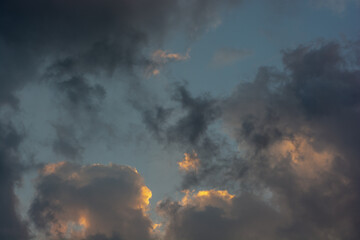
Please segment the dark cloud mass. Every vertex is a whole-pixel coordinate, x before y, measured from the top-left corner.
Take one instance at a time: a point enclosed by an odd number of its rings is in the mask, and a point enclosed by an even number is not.
[[[210,94],[194,95],[185,84],[166,83],[165,91],[158,99],[141,79],[159,74],[166,64],[190,59],[190,47],[184,55],[161,49],[165,41],[181,32],[186,36],[184,42],[190,42],[219,23],[219,15],[224,8],[231,8],[243,1],[191,0],[1,0],[0,8],[0,239],[9,240],[48,239],[95,240],[201,240],[205,239],[290,240],[356,240],[360,239],[360,114],[360,42],[318,42],[282,51],[284,69],[260,67],[253,81],[239,83],[230,96],[215,99]],[[119,80],[126,96],[106,108],[121,104],[131,104],[154,139],[163,146],[186,152],[188,160],[183,162],[181,190],[186,194],[181,200],[166,199],[158,203],[156,211],[164,220],[159,230],[150,217],[149,200],[152,194],[135,168],[114,164],[80,165],[87,141],[100,141],[104,135],[111,138],[116,130],[102,114],[108,96],[115,93],[109,87],[111,80]],[[19,92],[24,86],[41,83],[51,91],[54,101],[50,104],[60,114],[43,121],[53,125],[54,137],[46,147],[51,146],[54,156],[66,158],[67,162],[45,163],[34,183],[34,194],[26,220],[20,215],[16,187],[20,186],[25,167],[32,164],[25,162],[26,151],[20,149],[25,138],[15,126],[22,125],[22,111]],[[214,56],[212,64],[222,66],[229,65],[252,53],[238,46],[233,49],[220,49]],[[330,7],[340,12],[345,11],[345,3],[358,1],[329,1],[315,0],[309,2]],[[266,3],[286,12],[287,5],[300,6],[300,1],[293,2],[281,0]],[[35,141],[29,145],[30,152],[37,148]],[[48,150],[44,149],[43,155],[48,156]]]
[[[359,186],[360,130],[359,126],[360,116],[360,67],[355,44],[344,46],[334,42],[297,47],[283,52],[284,73],[271,68],[261,68],[254,82],[240,84],[236,91],[224,103],[224,119],[229,132],[235,137],[246,154],[250,168],[247,178],[254,180],[266,189],[271,191],[281,213],[292,217],[283,231],[287,239],[359,239],[357,227],[360,217],[358,209],[358,203],[360,199]]]
[[[261,200],[254,196],[249,194],[245,194],[240,197],[234,197],[227,193],[217,192],[213,190],[204,195],[200,194],[185,198],[180,202],[168,200],[159,203],[158,210],[167,221],[165,239],[173,240],[184,239],[194,240],[201,239],[207,239],[211,240],[220,239],[227,239],[231,240],[240,239],[247,239],[251,240],[260,239],[287,239],[277,237],[278,227],[285,222],[285,219],[278,213]]]
[[[91,120],[89,129],[95,129],[94,122],[101,122],[101,117],[95,114],[106,95],[106,90],[101,81],[110,77],[116,70],[133,74],[133,67],[145,67],[150,61],[143,50],[152,41],[158,48],[166,36],[182,28],[193,37],[205,30],[217,16],[218,9],[238,1],[205,1],[199,0],[186,2],[161,0],[149,1],[141,0],[133,1],[121,0],[89,1],[79,0],[75,1],[43,0],[28,1],[16,0],[0,1],[0,106],[7,105],[17,110],[20,103],[15,93],[27,84],[43,80],[57,92],[53,95],[63,102],[61,106],[68,110],[69,116],[63,116],[60,123],[53,123],[56,137],[52,144],[54,152],[72,160],[80,158],[83,147],[76,135],[70,129],[78,127],[74,120],[82,111],[89,115],[82,118],[80,125],[86,125],[85,119]],[[17,133],[2,125],[1,132],[2,155],[1,160],[1,179],[2,199],[0,207],[2,209],[1,232],[1,239],[28,239],[26,227],[16,214],[16,198],[14,194],[14,184],[20,181],[21,175],[18,170],[22,166],[18,163],[16,143],[11,147],[7,141],[7,131]],[[102,239],[102,233],[95,235],[90,239]],[[148,238],[140,232],[141,239]],[[95,75],[96,81],[89,81]]]
[[[213,190],[194,193],[187,191],[185,196],[181,201],[165,200],[158,204],[158,211],[165,219],[165,238],[173,240],[182,239],[329,239],[359,239],[358,225],[360,220],[359,208],[360,194],[360,167],[359,163],[360,155],[359,147],[360,141],[360,66],[358,52],[358,43],[348,43],[343,45],[335,42],[321,42],[316,44],[304,45],[283,52],[284,71],[268,67],[260,68],[256,77],[252,82],[241,83],[229,98],[223,100],[221,104],[222,116],[226,129],[239,145],[242,156],[234,161],[224,161],[220,159],[215,163],[210,159],[204,159],[201,164],[207,161],[206,170],[213,169],[210,175],[196,174],[197,180],[192,184],[197,185],[203,181],[209,185],[231,188],[236,182],[240,182],[240,191],[237,197],[226,192]],[[187,175],[185,179],[191,182],[191,175]],[[215,185],[216,180],[223,184]],[[215,182],[210,180],[215,177]]]

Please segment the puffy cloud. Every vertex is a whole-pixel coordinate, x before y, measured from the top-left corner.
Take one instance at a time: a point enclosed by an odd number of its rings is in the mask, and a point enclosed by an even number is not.
[[[254,81],[240,84],[231,97],[223,102],[223,117],[228,132],[238,141],[240,150],[244,153],[244,159],[240,165],[246,165],[248,170],[245,177],[235,178],[254,189],[265,189],[271,193],[280,214],[290,217],[288,224],[282,228],[287,239],[302,239],[306,238],[327,239],[358,239],[359,235],[356,226],[360,220],[358,205],[360,199],[359,184],[359,162],[360,152],[358,147],[360,132],[359,124],[360,118],[360,74],[357,47],[357,42],[343,46],[334,42],[323,42],[316,45],[300,46],[293,50],[284,50],[283,61],[287,71],[281,72],[272,68],[261,68]],[[233,165],[235,174],[239,170]]]
[[[358,146],[360,142],[360,111],[360,74],[358,42],[341,45],[335,42],[320,42],[309,45],[302,45],[295,49],[283,51],[284,72],[268,67],[261,67],[254,81],[241,83],[230,97],[223,100],[220,107],[226,131],[237,141],[241,156],[228,161],[217,154],[215,158],[203,158],[196,174],[185,174],[184,188],[202,183],[211,186],[221,185],[233,190],[239,184],[241,190],[237,197],[216,190],[195,192],[185,191],[185,197],[180,201],[165,200],[159,203],[158,210],[168,223],[165,227],[165,239],[172,239],[320,239],[359,239],[357,228],[360,219],[358,203],[360,199],[359,163],[360,153]],[[224,145],[218,141],[214,148],[223,150]],[[206,130],[201,136],[209,136]],[[194,146],[202,146],[196,140]],[[204,112],[196,111],[200,116]]]
[[[108,165],[95,164],[83,166],[66,162],[61,162],[46,165],[41,171],[37,181],[35,198],[30,209],[30,216],[38,230],[45,233],[48,239],[152,239],[152,222],[147,213],[149,206],[149,200],[152,195],[151,191],[144,185],[143,179],[134,168],[112,164]]]
[[[170,240],[185,239],[193,240],[198,239],[222,239],[226,240],[239,239],[283,239],[281,238],[276,238],[276,231],[280,230],[280,225],[284,220],[273,208],[253,195],[245,194],[239,197],[230,194],[226,191],[216,190],[205,190],[194,193],[187,192],[181,201],[164,200],[158,204],[158,212],[164,217],[167,224],[165,227],[165,238]]]

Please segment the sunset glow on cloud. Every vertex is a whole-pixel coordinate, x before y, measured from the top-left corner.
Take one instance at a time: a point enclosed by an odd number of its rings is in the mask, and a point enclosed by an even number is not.
[[[182,161],[178,162],[179,168],[180,170],[185,171],[196,171],[200,166],[200,161],[198,157],[196,152],[194,150],[193,152],[189,154],[190,153],[184,153],[184,157]]]
[[[0,0],[0,240],[360,240],[360,204],[360,43],[359,36],[360,0],[221,0],[6,0]]]

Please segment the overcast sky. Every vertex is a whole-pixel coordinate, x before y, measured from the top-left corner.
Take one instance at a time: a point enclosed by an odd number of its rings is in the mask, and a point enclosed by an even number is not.
[[[131,0],[1,0],[0,8],[0,239],[9,240],[219,240],[295,240],[299,239],[338,240],[356,240],[360,238],[360,95],[360,2],[356,0]]]

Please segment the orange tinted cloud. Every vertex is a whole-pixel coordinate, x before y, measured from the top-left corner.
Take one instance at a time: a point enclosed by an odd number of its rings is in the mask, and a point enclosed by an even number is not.
[[[314,149],[312,145],[311,139],[299,136],[295,136],[294,138],[290,139],[285,139],[279,142],[274,144],[270,149],[270,154],[273,159],[271,163],[272,167],[274,167],[282,161],[289,161],[290,165],[294,172],[298,177],[299,180],[320,180],[321,173],[324,172],[330,171],[332,166],[332,162],[334,158],[334,154],[327,149],[320,151]]]
[[[158,49],[151,54],[151,58],[152,62],[147,68],[145,74],[148,77],[155,76],[160,74],[160,69],[166,64],[171,62],[180,61],[185,61],[189,59],[190,57],[190,49],[188,49],[184,55],[179,53],[172,53],[165,50]]]
[[[143,240],[150,239],[153,231],[153,224],[147,213],[152,195],[151,191],[144,183],[143,179],[135,168],[113,164],[105,165],[99,164],[85,165],[83,166],[67,162],[46,165],[37,182],[35,198],[30,210],[32,219],[36,227],[46,235],[48,239],[56,240],[63,239],[93,239],[94,236],[104,236],[104,239],[118,239],[114,236],[121,236],[126,239]]]
[[[200,161],[196,152],[194,150],[191,154],[188,153],[184,153],[184,157],[182,161],[178,162],[178,165],[180,170],[188,172],[189,171],[197,171],[200,165]]]
[[[149,207],[151,196],[152,198],[152,193],[150,189],[146,186],[142,186],[140,189],[140,196],[138,197],[139,205],[138,205],[140,209],[144,210],[142,211],[147,211]]]
[[[226,190],[221,190],[211,189],[209,190],[202,190],[197,192],[193,191],[186,190],[184,191],[185,195],[181,200],[180,203],[182,206],[195,206],[200,209],[202,209],[207,206],[219,207],[226,208],[232,204],[232,200],[236,196],[231,194]]]
[[[191,51],[189,50],[187,51],[185,55],[184,55],[177,53],[169,53],[168,51],[159,49],[154,52],[153,51],[152,58],[155,62],[161,62],[165,63],[172,60],[175,61],[181,61],[188,60],[190,57],[189,52]]]
[[[65,164],[66,163],[62,161],[62,162],[55,163],[51,163],[44,166],[42,170],[42,173],[45,175],[49,175],[54,173],[57,169]]]

